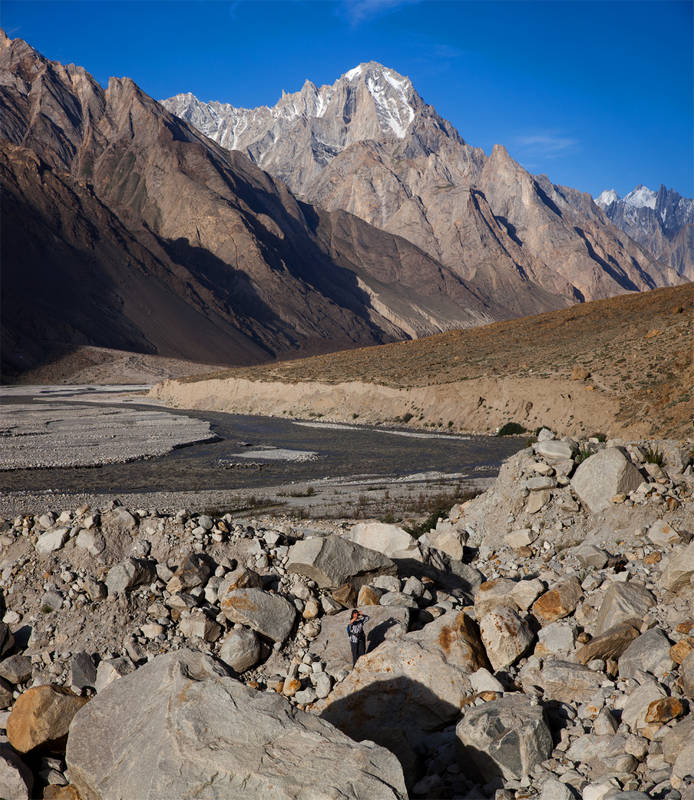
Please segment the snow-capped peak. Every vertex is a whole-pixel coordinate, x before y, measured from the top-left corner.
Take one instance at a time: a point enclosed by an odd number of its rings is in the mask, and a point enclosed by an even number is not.
[[[605,209],[609,207],[613,202],[616,202],[620,199],[618,194],[613,188],[608,190],[604,190],[596,199],[595,197],[595,202],[600,208]]]
[[[362,73],[362,66],[361,64],[351,69],[345,73],[344,77],[349,81],[351,81],[359,77]]]
[[[651,190],[647,187],[643,185],[640,185],[624,197],[625,204],[636,208],[647,207],[655,210],[657,198],[657,193]]]
[[[415,111],[411,104],[411,98],[413,90],[410,80],[396,72],[374,61],[360,64],[344,74],[343,78],[350,83],[358,79],[363,80],[374,102],[380,125],[384,133],[391,133],[400,138],[404,138],[407,130],[415,115]]]

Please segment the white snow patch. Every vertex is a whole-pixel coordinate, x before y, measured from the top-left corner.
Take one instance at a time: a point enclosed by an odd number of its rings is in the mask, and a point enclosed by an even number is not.
[[[368,89],[373,98],[382,127],[388,128],[399,138],[404,138],[407,128],[414,118],[414,112],[407,102],[401,91],[399,91],[401,103],[394,97],[389,97],[386,92],[386,88],[375,77],[369,76],[366,81]]]
[[[657,193],[642,185],[641,185],[625,196],[624,201],[627,205],[637,208],[644,207],[655,209],[657,197]]]
[[[359,65],[345,73],[345,77],[349,82],[359,77],[362,73],[362,67],[363,66]]]
[[[613,202],[617,202],[620,198],[616,191],[613,188],[608,190],[604,190],[595,200],[596,204],[603,209],[605,209],[610,206]]]

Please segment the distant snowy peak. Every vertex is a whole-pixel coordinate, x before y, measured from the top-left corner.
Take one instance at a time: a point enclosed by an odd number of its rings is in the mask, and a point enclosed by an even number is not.
[[[245,150],[254,158],[254,150],[265,150],[267,146],[266,136],[270,134],[272,142],[289,133],[289,125],[305,123],[312,128],[317,125],[315,137],[321,146],[339,150],[351,142],[381,137],[403,139],[411,128],[418,111],[424,104],[408,78],[376,62],[372,61],[360,64],[347,72],[330,85],[317,86],[308,79],[299,92],[288,93],[284,91],[274,107],[260,106],[254,109],[242,108],[219,102],[203,102],[190,93],[180,94],[161,102],[168,110],[187,121],[226,148]],[[260,163],[263,159],[259,151],[257,159]]]
[[[624,197],[624,203],[629,206],[636,208],[642,208],[646,207],[655,210],[658,193],[643,185],[639,185]]]
[[[613,203],[619,201],[620,197],[614,189],[608,189],[610,190],[605,190],[595,199],[595,203],[603,210],[607,208]]]

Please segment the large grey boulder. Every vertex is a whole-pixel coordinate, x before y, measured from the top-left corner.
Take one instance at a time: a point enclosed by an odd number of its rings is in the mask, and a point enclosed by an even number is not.
[[[596,634],[601,634],[621,623],[632,621],[641,622],[651,607],[655,605],[655,599],[649,590],[639,582],[612,583],[605,593],[596,620]]]
[[[222,665],[204,654],[182,650],[161,656],[103,690],[74,718],[68,740],[66,758],[70,780],[84,800],[120,800],[127,797],[142,800],[193,797],[203,800],[305,800],[325,796],[325,786],[345,800],[402,799],[407,795],[401,768],[393,754],[371,743],[356,743],[323,720],[294,708],[280,695],[258,692],[227,676]]]
[[[451,724],[457,719],[472,687],[465,670],[448,662],[438,649],[428,649],[421,643],[410,639],[409,635],[399,640],[387,640],[374,650],[361,657],[348,677],[337,685],[323,704],[317,708],[323,718],[357,740],[369,739],[387,747],[398,756],[408,777],[412,778],[416,761],[414,751],[429,734]]]
[[[422,556],[416,539],[410,534],[397,525],[380,522],[367,522],[355,524],[346,535],[349,540],[366,548],[377,551],[390,558],[422,560]]]
[[[467,710],[456,728],[456,734],[462,746],[461,762],[466,765],[472,763],[483,782],[501,785],[507,780],[520,780],[529,775],[535,766],[550,757],[553,747],[552,738],[541,707],[520,694],[512,694]]]
[[[226,618],[233,622],[242,624],[277,642],[284,642],[291,632],[295,622],[297,614],[295,606],[281,596],[254,588],[245,588],[227,592],[220,601],[220,607]]]
[[[571,485],[575,493],[592,513],[597,513],[609,507],[611,497],[620,494],[627,494],[636,489],[643,481],[640,471],[616,448],[605,448],[581,463],[577,469],[571,481]]]
[[[383,554],[362,546],[337,535],[331,535],[324,537],[313,537],[295,543],[290,549],[286,566],[288,572],[303,575],[313,580],[322,588],[337,588],[349,581],[357,585],[368,583],[370,578],[383,574],[395,575],[397,570],[393,561]]]

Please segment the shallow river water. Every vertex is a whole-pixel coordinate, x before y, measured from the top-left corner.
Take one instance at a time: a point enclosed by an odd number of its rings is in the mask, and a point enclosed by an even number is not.
[[[432,492],[442,485],[479,484],[479,479],[494,477],[502,460],[525,445],[524,439],[480,436],[462,436],[379,428],[210,412],[166,409],[170,413],[208,421],[218,440],[184,446],[162,456],[99,466],[0,470],[0,493],[5,496],[18,492],[29,493],[51,492],[104,495],[221,491],[263,493],[267,487],[286,487],[279,494],[291,503],[291,485],[296,484],[312,493],[322,486],[350,485],[360,487],[378,484],[428,486]],[[138,409],[137,400],[132,397],[127,406]]]

